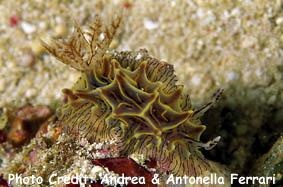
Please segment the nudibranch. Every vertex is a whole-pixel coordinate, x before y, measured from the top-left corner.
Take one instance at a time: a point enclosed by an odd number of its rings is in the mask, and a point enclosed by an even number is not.
[[[127,156],[131,154],[143,154],[146,158],[156,160],[160,166],[166,166],[167,170],[174,174],[196,176],[211,168],[211,166],[200,153],[199,147],[211,148],[220,139],[218,138],[205,144],[199,142],[200,136],[205,129],[198,118],[198,114],[211,103],[199,110],[193,110],[188,93],[184,93],[183,86],[176,84],[177,79],[172,65],[150,57],[146,50],[142,50],[135,52],[119,52],[111,50],[109,46],[115,34],[120,23],[121,18],[115,18],[109,26],[103,25],[100,17],[96,16],[94,23],[85,32],[76,24],[73,34],[66,40],[54,40],[52,44],[43,43],[46,49],[59,60],[81,72],[81,76],[71,89],[64,89],[63,93],[68,97],[67,102],[57,109],[56,115],[65,132],[75,137],[83,137],[92,142],[97,142],[114,139],[119,140],[121,155]]]

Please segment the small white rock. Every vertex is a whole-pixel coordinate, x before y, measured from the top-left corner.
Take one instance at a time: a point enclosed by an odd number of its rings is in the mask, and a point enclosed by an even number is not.
[[[230,14],[226,9],[223,13],[222,18],[224,20],[228,20],[229,19],[231,15]]]
[[[31,97],[35,95],[36,94],[36,90],[34,89],[28,89],[25,94],[26,97]]]
[[[103,168],[99,166],[93,166],[91,170],[91,175],[94,176],[98,176],[99,173],[103,173],[104,172],[104,168]]]
[[[30,51],[28,51],[24,53],[19,60],[19,65],[23,67],[29,67],[34,64],[35,60],[35,58],[32,52]]]
[[[95,149],[102,149],[103,144],[101,143],[99,143],[95,145]]]
[[[144,23],[144,27],[149,30],[152,30],[158,28],[158,23],[146,18],[145,18],[143,22]]]
[[[230,81],[238,79],[238,74],[233,71],[231,71],[227,73],[227,77],[228,81]]]
[[[99,40],[102,41],[105,39],[105,34],[103,33],[102,32],[99,36]]]
[[[257,38],[250,36],[246,36],[248,37],[244,37],[243,41],[242,39],[242,44],[241,44],[243,48],[249,48],[254,46],[258,43]]]
[[[139,52],[135,58],[135,60],[138,60],[142,58],[142,54],[140,53]]]
[[[22,28],[25,33],[30,34],[36,31],[36,27],[35,26],[31,24],[26,22],[22,22],[21,25]]]
[[[239,8],[234,8],[233,10],[232,8],[231,15],[233,16],[237,16],[241,14],[241,12]]]
[[[256,76],[261,77],[262,77],[264,72],[263,71],[261,68],[259,68],[255,70],[255,72]]]
[[[197,86],[198,85],[200,84],[201,80],[202,79],[198,76],[197,75],[193,76],[191,80],[192,84]]]
[[[46,29],[47,25],[47,23],[43,21],[42,21],[38,23],[38,27],[42,29]]]
[[[283,17],[280,17],[276,19],[276,23],[277,25],[281,25],[283,22]]]

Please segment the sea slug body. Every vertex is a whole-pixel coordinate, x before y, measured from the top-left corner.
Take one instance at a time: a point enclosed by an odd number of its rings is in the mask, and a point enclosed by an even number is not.
[[[199,175],[208,170],[212,170],[213,166],[204,158],[198,149],[200,147],[211,148],[219,140],[218,136],[214,141],[204,144],[200,143],[199,139],[205,128],[198,118],[198,113],[210,106],[212,102],[199,110],[193,110],[188,94],[184,93],[183,86],[176,84],[177,79],[172,65],[150,57],[145,49],[137,52],[118,52],[109,50],[109,46],[115,34],[120,22],[120,18],[114,19],[109,27],[103,25],[101,19],[97,16],[93,25],[89,27],[89,32],[83,32],[77,25],[72,36],[66,41],[56,41],[52,44],[42,43],[48,51],[61,61],[81,72],[81,76],[72,89],[64,89],[63,93],[68,97],[67,102],[57,110],[58,123],[63,126],[64,131],[76,137],[83,137],[92,142],[97,142],[114,139],[118,140],[122,156],[127,156],[134,153],[143,154],[146,158],[157,160],[160,171],[165,170],[177,175],[185,175],[194,176]]]

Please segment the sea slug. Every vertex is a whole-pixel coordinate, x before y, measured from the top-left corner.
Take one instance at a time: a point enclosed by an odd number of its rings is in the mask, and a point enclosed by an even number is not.
[[[208,149],[212,147],[219,141],[219,137],[205,144],[198,141],[205,128],[198,118],[200,113],[211,105],[213,101],[199,110],[194,110],[191,105],[189,95],[184,92],[183,86],[176,84],[177,79],[172,65],[158,60],[149,56],[146,50],[141,50],[137,52],[119,52],[110,50],[109,46],[116,32],[121,20],[119,17],[114,19],[109,26],[103,25],[100,17],[96,16],[94,23],[84,32],[77,24],[74,32],[68,40],[54,40],[52,44],[43,43],[46,49],[59,60],[81,72],[81,76],[71,89],[64,89],[63,93],[67,96],[67,102],[62,106],[58,108],[56,115],[65,132],[71,134],[75,138],[84,137],[91,142],[98,142],[113,139],[118,140],[121,156],[127,156],[134,153],[143,154],[146,158],[156,160],[160,171],[167,171],[179,175],[195,176],[211,170],[212,166],[202,155],[197,148],[202,147]],[[215,100],[219,97],[218,93]]]

